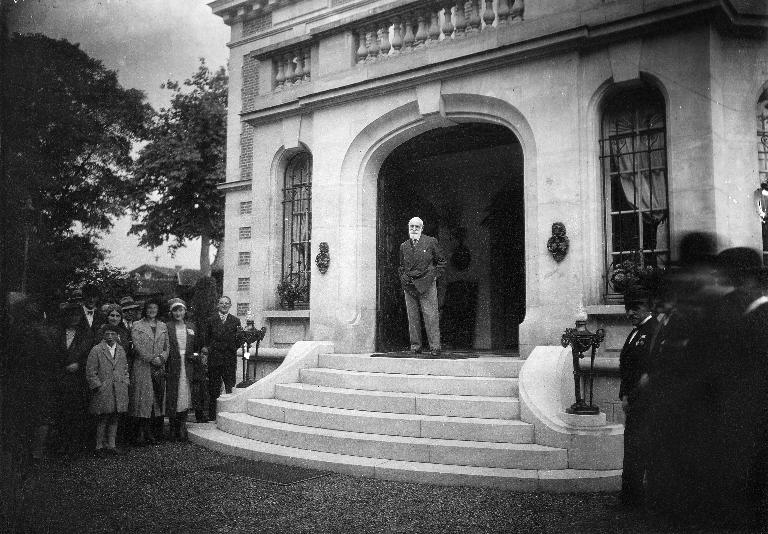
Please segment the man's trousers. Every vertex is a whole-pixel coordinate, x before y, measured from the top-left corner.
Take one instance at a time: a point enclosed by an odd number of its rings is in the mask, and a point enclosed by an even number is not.
[[[421,350],[422,348],[420,308],[423,315],[427,334],[431,351],[441,350],[439,322],[438,299],[436,283],[433,281],[431,287],[423,294],[416,297],[404,290],[404,294],[409,326],[409,330],[410,346],[411,350]]]
[[[209,412],[210,419],[215,419],[216,415],[216,399],[221,395],[221,384],[223,381],[226,393],[231,393],[235,384],[236,376],[236,358],[233,358],[234,362],[229,364],[209,365],[208,370]]]

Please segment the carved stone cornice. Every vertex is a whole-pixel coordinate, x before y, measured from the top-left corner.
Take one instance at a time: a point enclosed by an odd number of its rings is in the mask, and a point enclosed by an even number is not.
[[[214,14],[220,16],[227,25],[231,25],[250,17],[262,15],[270,12],[277,8],[301,2],[303,0],[216,0],[208,4]]]

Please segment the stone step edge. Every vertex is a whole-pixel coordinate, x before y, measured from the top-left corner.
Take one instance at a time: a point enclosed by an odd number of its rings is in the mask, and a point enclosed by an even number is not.
[[[430,400],[462,401],[485,402],[500,402],[519,403],[519,397],[515,396],[508,396],[504,397],[498,396],[464,395],[431,393],[420,393],[348,388],[340,388],[332,386],[325,386],[301,382],[292,382],[294,383],[276,384],[276,388],[281,387],[290,387],[308,390],[313,389],[327,393],[332,393],[345,394],[350,393],[354,394],[375,396],[378,394],[383,394],[389,396],[404,398],[422,398]]]
[[[324,367],[312,367],[303,369],[300,371],[320,372],[318,373],[337,375],[349,375],[376,378],[384,376],[400,378],[407,380],[433,380],[448,379],[452,380],[486,382],[516,382],[520,379],[517,377],[496,377],[474,376],[436,375],[380,372],[349,370]]]
[[[459,440],[403,436],[397,436],[382,434],[368,434],[359,432],[311,427],[289,423],[279,422],[254,416],[244,413],[235,413],[219,412],[216,420],[220,418],[255,426],[267,426],[277,430],[306,433],[325,436],[338,439],[355,439],[380,442],[405,443],[419,442],[425,445],[452,447],[465,447],[471,449],[495,449],[501,451],[526,451],[548,453],[558,453],[566,449],[531,443],[506,443],[479,441]]]
[[[226,433],[216,428],[214,423],[189,424],[188,431],[191,442],[215,451],[248,459],[329,471],[355,476],[385,480],[453,486],[495,487],[512,491],[557,493],[572,492],[615,492],[621,489],[621,470],[600,471],[567,469],[557,470],[528,470],[436,464],[358,457],[326,452],[319,452],[266,443]]]
[[[497,358],[439,359],[371,357],[371,354],[333,354],[320,355],[318,368],[364,372],[373,372],[385,374],[425,374],[429,376],[445,376],[491,378],[518,378],[520,367],[525,361],[519,358],[511,358],[507,359]],[[401,371],[382,370],[378,371],[368,371],[360,368],[371,364],[369,362],[382,367],[404,367],[416,365],[427,373],[410,372],[408,368]],[[457,374],[433,373],[430,367],[450,372],[455,367]],[[465,375],[467,366],[480,368]],[[497,370],[482,369],[489,366]],[[492,374],[501,372],[502,376]]]
[[[354,417],[379,417],[394,420],[403,419],[412,421],[416,420],[420,421],[458,423],[485,425],[504,425],[525,428],[533,425],[518,419],[479,418],[452,416],[444,416],[420,414],[407,414],[349,409],[314,405],[276,399],[257,399],[248,399],[247,404],[265,404],[273,406],[318,413],[329,413],[335,415]]]

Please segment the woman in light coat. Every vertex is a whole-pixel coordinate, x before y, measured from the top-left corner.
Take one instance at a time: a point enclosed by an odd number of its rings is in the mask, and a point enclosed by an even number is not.
[[[89,411],[98,417],[96,440],[96,453],[118,454],[115,444],[118,424],[118,414],[126,412],[128,405],[128,397],[129,379],[127,359],[123,347],[117,342],[118,332],[114,326],[107,324],[102,327],[103,340],[91,349],[86,364],[86,379],[91,392]]]
[[[154,299],[150,299],[145,302],[143,315],[142,319],[133,323],[131,335],[133,346],[134,358],[132,368],[132,385],[130,395],[129,411],[130,415],[138,419],[138,431],[137,444],[142,445],[146,443],[154,444],[156,441],[150,428],[151,418],[157,418],[162,425],[163,411],[163,391],[158,390],[158,386],[165,381],[158,378],[163,374],[168,355],[169,346],[168,331],[164,322],[156,320],[160,309],[159,302]],[[153,386],[153,373],[157,375]]]

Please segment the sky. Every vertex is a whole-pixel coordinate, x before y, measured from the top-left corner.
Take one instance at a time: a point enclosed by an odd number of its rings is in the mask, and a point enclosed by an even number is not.
[[[168,79],[181,81],[191,76],[197,69],[201,57],[212,69],[227,64],[228,54],[229,27],[213,14],[205,1],[199,0],[13,0],[10,9],[9,30],[20,33],[41,33],[53,38],[63,38],[77,44],[91,56],[101,60],[107,68],[116,70],[122,87],[141,89],[147,94],[148,101],[156,110],[169,104],[170,91],[159,88]],[[165,246],[152,251],[138,246],[138,237],[127,235],[131,222],[129,216],[116,221],[113,230],[101,240],[101,245],[111,252],[107,260],[113,265],[130,269],[146,263],[168,266],[181,265],[186,268],[199,268],[200,240],[189,243],[172,258]]]

